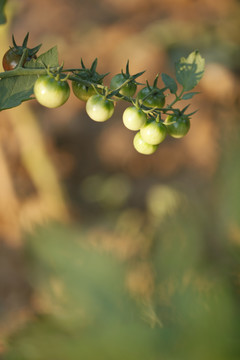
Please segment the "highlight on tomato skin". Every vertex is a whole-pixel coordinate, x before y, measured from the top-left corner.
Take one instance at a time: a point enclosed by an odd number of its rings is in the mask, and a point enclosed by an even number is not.
[[[9,49],[4,55],[3,57],[2,64],[4,71],[7,71],[14,70],[19,63],[20,59],[21,59],[21,55],[18,55],[13,49]],[[34,57],[27,57],[27,59],[23,62],[23,66],[29,61],[33,58],[36,58],[36,56],[32,56]]]
[[[86,107],[86,111],[89,117],[93,120],[97,122],[103,122],[107,120],[113,115],[114,111],[114,103],[112,100],[108,99],[104,96],[99,94],[97,94],[92,96],[87,100]]]
[[[49,108],[55,108],[59,107],[65,103],[68,99],[70,95],[70,88],[68,82],[64,80],[57,80],[53,77],[49,75],[41,75],[36,81],[34,85],[34,94],[38,102],[42,105]]]
[[[128,130],[136,131],[140,129],[145,123],[147,120],[147,116],[142,110],[135,107],[136,106],[131,106],[127,108],[126,108],[123,114],[123,122],[126,128],[130,129]]]
[[[140,129],[140,133],[143,140],[149,144],[153,145],[157,145],[161,143],[166,137],[167,135],[167,131],[166,126],[160,121],[156,121],[155,119],[151,119],[147,122],[146,122],[144,126]]]
[[[18,64],[21,58],[21,56],[15,53],[13,49],[10,49],[4,54],[2,62],[3,68],[5,71],[9,71],[15,69]]]

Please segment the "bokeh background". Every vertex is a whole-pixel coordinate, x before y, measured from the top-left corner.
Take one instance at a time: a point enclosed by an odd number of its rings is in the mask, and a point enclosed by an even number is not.
[[[72,95],[67,103],[59,109],[50,110],[42,107],[34,100],[14,109],[1,112],[0,131],[0,358],[5,360],[94,359],[116,360],[120,359],[179,360],[183,359],[230,360],[240,358],[240,265],[240,196],[239,192],[240,176],[239,155],[240,151],[239,114],[240,35],[239,30],[240,3],[236,0],[120,0],[40,0],[7,0],[7,24],[0,27],[0,51],[2,56],[8,48],[13,32],[18,43],[30,32],[30,47],[42,43],[41,53],[57,44],[60,62],[64,61],[65,67],[78,68],[82,57],[88,67],[97,56],[99,73],[117,74],[124,67],[129,58],[131,73],[147,70],[140,80],[152,82],[157,73],[165,72],[174,77],[174,62],[197,48],[206,60],[206,73],[197,88],[201,93],[191,101],[191,110],[200,109],[193,117],[190,133],[181,140],[166,139],[154,155],[146,156],[138,154],[132,147],[133,134],[123,127],[121,117],[127,104],[119,103],[112,118],[104,124],[93,123],[85,113],[85,105]],[[110,74],[106,79],[106,84],[110,84]]]

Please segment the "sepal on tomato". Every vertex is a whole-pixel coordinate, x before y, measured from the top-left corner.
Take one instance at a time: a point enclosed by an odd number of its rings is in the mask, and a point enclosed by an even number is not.
[[[142,75],[145,71],[143,71],[133,75],[130,75],[129,68],[129,61],[128,59],[126,66],[126,71],[124,72],[122,68],[121,73],[116,74],[111,80],[110,85],[111,90],[112,88],[112,96],[121,95],[128,97],[133,97],[137,89],[137,85],[142,84],[136,81],[136,79]]]
[[[27,45],[29,36],[29,32],[28,32],[25,37],[21,46],[17,45],[13,34],[12,35],[12,40],[13,46],[12,48],[15,53],[21,56],[22,55],[24,50],[27,49],[28,51],[28,57],[30,58],[34,58],[39,50],[41,48],[42,44],[40,44],[37,46],[33,48],[28,48]]]

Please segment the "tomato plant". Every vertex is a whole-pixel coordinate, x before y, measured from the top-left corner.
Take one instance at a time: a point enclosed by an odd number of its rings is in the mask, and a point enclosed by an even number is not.
[[[167,132],[166,126],[160,121],[156,121],[156,120],[151,118],[148,122],[146,122],[144,126],[140,129],[140,133],[143,140],[147,143],[153,145],[157,145],[159,144],[166,138]]]
[[[38,102],[42,105],[51,108],[55,108],[60,106],[64,104],[68,100],[70,93],[70,89],[67,81],[63,79],[58,79],[58,77],[54,77],[50,75],[41,75],[36,81],[34,87],[34,94]]]
[[[27,33],[21,46],[17,45],[13,36],[13,46],[3,55],[3,64],[5,71],[0,74],[0,111],[18,106],[24,101],[32,100],[34,94],[37,101],[44,106],[51,108],[59,107],[67,101],[70,95],[69,81],[71,82],[74,95],[81,100],[86,101],[86,111],[90,118],[98,122],[103,122],[109,119],[113,114],[116,100],[121,100],[130,104],[123,113],[123,123],[128,129],[139,132],[135,135],[133,143],[136,150],[143,154],[152,154],[158,148],[158,144],[164,140],[167,134],[177,138],[184,136],[190,129],[190,118],[194,113],[187,113],[188,105],[183,109],[178,109],[175,104],[181,100],[189,100],[198,92],[190,92],[199,82],[203,75],[205,62],[198,51],[194,51],[186,58],[182,57],[175,65],[176,80],[167,74],[161,74],[164,87],[160,88],[157,86],[158,74],[150,87],[148,82],[142,87],[135,98],[133,97],[138,85],[143,85],[136,80],[143,75],[144,71],[131,75],[129,71],[129,62],[127,62],[125,72],[122,71],[113,76],[110,82],[110,88],[102,82],[107,74],[98,74],[97,69],[97,59],[94,60],[89,68],[85,66],[82,59],[80,68],[67,69],[62,66],[59,66],[57,48],[54,47],[37,57],[36,55],[41,45],[35,47],[31,49],[27,47],[28,37]],[[171,103],[166,104],[167,91],[171,93],[174,98]],[[162,118],[166,118],[163,123]]]
[[[168,115],[165,121],[168,134],[175,138],[181,138],[187,134],[190,128],[190,121],[188,116],[186,115],[179,115],[181,116],[175,115]]]
[[[123,122],[126,127],[130,130],[131,130],[135,131],[140,129],[145,123],[147,119],[147,117],[145,113],[140,109],[134,106],[132,106],[127,108],[126,108],[123,114]]]
[[[86,104],[86,111],[90,118],[95,121],[99,122],[103,122],[107,120],[113,115],[114,111],[114,105],[113,101],[108,99],[104,96],[97,94],[98,95],[94,95],[89,98]]]
[[[148,143],[144,141],[140,133],[141,132],[137,132],[137,133],[134,137],[133,144],[135,149],[140,153],[145,155],[149,155],[154,153],[157,150],[158,146],[159,145],[153,145]]]

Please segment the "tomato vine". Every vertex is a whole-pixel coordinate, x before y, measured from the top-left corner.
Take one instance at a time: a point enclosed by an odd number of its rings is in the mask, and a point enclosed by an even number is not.
[[[81,59],[81,68],[66,69],[63,65],[59,65],[57,48],[55,47],[37,57],[41,44],[31,49],[27,47],[28,37],[27,33],[21,46],[17,45],[13,36],[13,45],[5,54],[3,58],[3,66],[5,71],[0,74],[0,111],[18,106],[24,101],[35,99],[44,106],[51,108],[59,107],[67,101],[70,95],[70,89],[69,82],[71,82],[74,95],[81,101],[86,102],[86,112],[91,119],[98,122],[106,121],[113,115],[115,107],[118,101],[124,101],[131,104],[123,113],[123,123],[129,130],[138,131],[133,140],[133,145],[138,152],[145,154],[151,154],[156,151],[159,145],[165,138],[167,134],[175,138],[180,138],[186,135],[190,128],[190,118],[196,111],[187,113],[190,103],[181,110],[174,105],[181,100],[189,100],[199,92],[190,91],[200,82],[204,72],[205,61],[198,51],[194,51],[185,58],[183,57],[176,62],[175,67],[176,80],[163,72],[161,76],[163,87],[158,86],[159,73],[151,86],[147,80],[145,84],[138,82],[138,78],[143,75],[144,71],[131,75],[129,69],[129,64],[127,60],[126,70],[113,76],[109,87],[104,84],[104,79],[109,73],[100,75],[97,71],[97,59],[94,60],[91,66],[87,68]],[[170,93],[175,97],[170,104],[166,103],[167,97]]]

